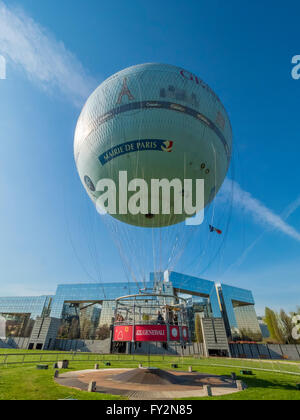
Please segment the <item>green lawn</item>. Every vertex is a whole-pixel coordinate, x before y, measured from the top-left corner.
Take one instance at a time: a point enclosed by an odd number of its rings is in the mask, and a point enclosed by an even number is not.
[[[35,366],[27,366],[23,367],[0,368],[0,400],[56,400],[70,398],[81,400],[114,400],[122,399],[121,397],[92,393],[78,391],[66,388],[56,384],[53,378],[53,370],[45,371],[40,371],[36,370]],[[84,366],[84,368],[90,368],[93,366]],[[79,368],[74,365],[74,369]]]
[[[172,363],[178,363],[180,370],[187,370],[190,364],[194,369],[201,372],[222,375],[229,375],[234,372],[247,383],[248,389],[244,392],[222,397],[209,398],[215,400],[300,400],[300,391],[296,391],[296,384],[300,382],[300,376],[283,373],[278,373],[271,370],[287,371],[300,374],[299,366],[283,362],[249,361],[244,361],[229,359],[208,359],[180,358],[151,356],[151,366],[157,365],[158,367],[170,369]],[[98,394],[92,394],[66,388],[56,384],[53,379],[54,372],[50,361],[48,371],[41,371],[36,369],[36,364],[48,360],[57,361],[57,356],[53,353],[46,354],[42,352],[10,351],[0,351],[0,400],[53,400],[71,398],[82,400],[125,399],[120,397]],[[137,367],[138,363],[143,361],[145,366],[148,360],[147,356],[105,356],[89,354],[75,354],[69,353],[67,358],[65,354],[58,359],[66,358],[70,359],[70,367],[67,371],[93,368],[96,361],[103,367],[105,359],[111,361],[113,367]],[[3,365],[3,354],[15,353],[19,356],[8,356],[13,361],[18,361],[25,356],[25,360],[32,359],[31,363],[20,365]],[[240,368],[252,368],[255,376],[249,377],[241,377]],[[268,369],[272,371],[263,371],[257,369]]]

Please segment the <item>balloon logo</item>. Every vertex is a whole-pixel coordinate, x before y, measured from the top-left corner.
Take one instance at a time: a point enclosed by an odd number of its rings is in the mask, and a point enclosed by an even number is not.
[[[165,143],[164,141],[164,146],[162,146],[162,150],[165,152],[169,152],[168,153],[172,152],[172,150],[174,142],[172,141],[166,141]]]

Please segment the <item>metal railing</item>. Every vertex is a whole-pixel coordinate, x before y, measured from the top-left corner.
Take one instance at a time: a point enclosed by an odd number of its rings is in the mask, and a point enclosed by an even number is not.
[[[7,367],[13,365],[32,365],[44,363],[46,364],[57,363],[58,361],[67,360],[74,365],[82,363],[103,363],[103,368],[106,362],[110,362],[112,367],[121,364],[127,366],[131,364],[135,365],[143,363],[146,365],[176,364],[183,367],[192,365],[196,368],[206,367],[210,367],[214,368],[219,367],[231,369],[244,369],[256,371],[261,371],[300,376],[300,363],[296,363],[280,361],[264,361],[255,359],[213,358],[214,357],[206,358],[199,356],[190,356],[154,355],[150,354],[146,355],[134,354],[130,355],[120,354],[78,353],[80,352],[30,352],[26,353],[12,353],[0,354],[0,368]]]

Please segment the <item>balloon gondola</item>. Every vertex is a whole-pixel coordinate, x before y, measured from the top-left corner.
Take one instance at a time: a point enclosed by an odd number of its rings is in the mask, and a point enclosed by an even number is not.
[[[122,297],[116,299],[114,322],[113,323],[113,341],[117,343],[132,342],[130,343],[153,342],[158,342],[165,343],[174,342],[179,342],[183,345],[187,344],[190,340],[188,324],[187,303],[185,299],[177,296],[160,293],[154,293],[149,291]]]

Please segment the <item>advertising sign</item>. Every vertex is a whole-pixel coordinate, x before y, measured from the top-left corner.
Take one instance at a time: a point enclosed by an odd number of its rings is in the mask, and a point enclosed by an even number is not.
[[[120,342],[124,341],[125,342],[132,341],[133,326],[116,326],[114,329],[114,341],[118,341]]]
[[[170,326],[170,341],[180,341],[180,331],[178,326]]]
[[[182,338],[184,341],[188,341],[189,339],[188,332],[188,328],[184,326],[183,328],[182,326]]]
[[[163,342],[167,342],[167,326],[165,325],[139,325],[135,327],[135,341],[141,341],[156,342],[154,341]]]
[[[114,329],[114,336],[113,340],[119,342],[125,342],[132,341],[133,333],[133,327],[134,329],[134,341],[139,342],[168,342],[167,325],[136,325],[135,327],[131,326],[121,326],[116,326]],[[181,338],[185,341],[188,341],[189,338],[188,333],[188,327],[182,327],[181,336],[180,335],[180,326],[170,326],[169,335],[169,340],[179,342]]]

